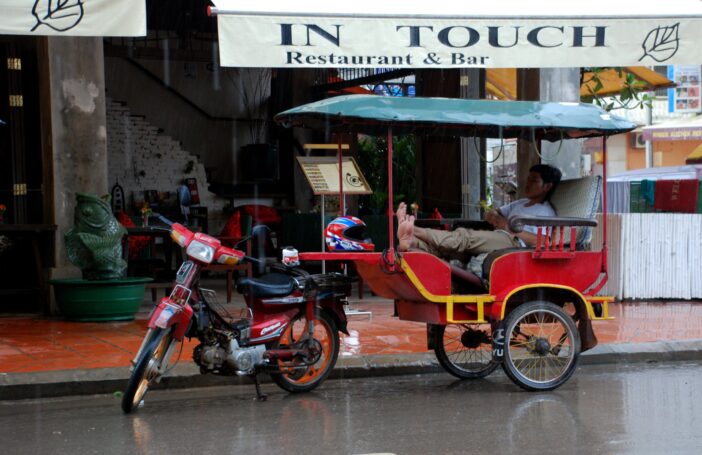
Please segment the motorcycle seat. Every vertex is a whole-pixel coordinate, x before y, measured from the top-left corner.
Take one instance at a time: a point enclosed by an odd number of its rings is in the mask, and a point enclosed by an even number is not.
[[[257,278],[253,278],[245,277],[238,280],[237,285],[237,291],[244,295],[250,295],[256,297],[278,297],[290,295],[294,290],[297,285],[297,283],[291,276],[279,273],[269,273]]]

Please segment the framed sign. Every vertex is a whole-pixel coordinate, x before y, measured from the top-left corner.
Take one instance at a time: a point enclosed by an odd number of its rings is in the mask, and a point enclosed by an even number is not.
[[[700,65],[672,65],[668,67],[668,77],[677,84],[676,88],[669,89],[669,112],[678,112],[682,113],[689,112],[698,112],[702,111],[702,98],[701,94],[702,84],[701,78],[702,74]]]
[[[337,195],[340,193],[339,176],[339,161],[337,157],[297,157],[298,162],[315,195]],[[344,194],[353,195],[365,195],[373,192],[355,160],[351,157],[344,157],[342,161],[342,170],[343,190]]]

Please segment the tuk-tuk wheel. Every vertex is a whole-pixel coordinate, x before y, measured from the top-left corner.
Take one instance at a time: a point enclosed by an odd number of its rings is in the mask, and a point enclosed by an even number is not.
[[[552,303],[544,301],[532,301],[521,305],[511,312],[505,320],[505,347],[503,369],[513,382],[526,390],[535,391],[542,391],[555,389],[567,381],[575,370],[581,347],[580,337],[573,319],[560,307]]]
[[[443,368],[452,375],[462,379],[473,379],[486,377],[497,368],[498,363],[492,361],[492,343],[490,335],[491,329],[489,324],[478,325],[474,324],[450,324],[445,326],[436,326],[434,344],[434,350],[438,361]]]

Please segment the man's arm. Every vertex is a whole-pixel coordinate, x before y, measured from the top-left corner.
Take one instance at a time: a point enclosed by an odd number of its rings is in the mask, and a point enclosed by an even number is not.
[[[537,235],[529,232],[523,231],[519,233],[512,233],[508,231],[509,232],[516,237],[520,239],[524,242],[524,244],[528,246],[533,247],[536,245],[537,239]]]

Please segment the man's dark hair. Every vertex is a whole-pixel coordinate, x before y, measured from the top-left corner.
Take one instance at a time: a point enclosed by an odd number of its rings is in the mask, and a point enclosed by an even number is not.
[[[546,164],[536,164],[530,168],[529,172],[535,172],[539,174],[544,184],[551,183],[552,185],[544,200],[549,200],[561,179],[562,175],[561,171],[557,168]]]

